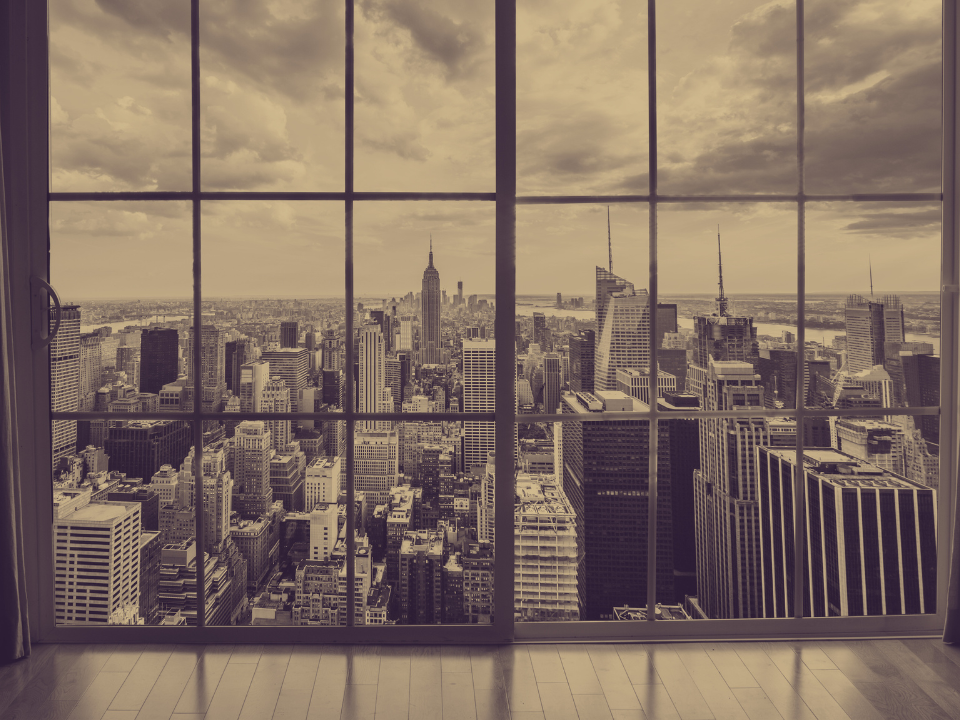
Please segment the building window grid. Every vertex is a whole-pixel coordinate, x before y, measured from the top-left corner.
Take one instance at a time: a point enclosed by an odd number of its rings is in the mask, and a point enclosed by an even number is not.
[[[48,202],[115,201],[119,200],[192,201],[194,276],[193,308],[194,330],[201,315],[201,204],[206,200],[229,201],[276,200],[344,203],[345,237],[345,312],[348,335],[353,329],[353,203],[369,201],[464,201],[494,202],[511,210],[514,230],[516,205],[595,203],[645,203],[649,210],[649,305],[658,303],[657,264],[657,210],[660,203],[795,203],[797,208],[797,346],[802,347],[805,340],[805,206],[807,202],[944,202],[943,186],[940,193],[881,193],[849,195],[807,195],[804,186],[804,0],[796,0],[797,66],[797,194],[659,195],[657,181],[656,0],[647,2],[649,192],[645,195],[516,195],[516,98],[505,100],[514,117],[512,142],[502,142],[498,108],[497,192],[356,192],[353,187],[354,112],[354,61],[353,52],[354,0],[345,0],[345,76],[346,80],[345,175],[344,192],[202,191],[201,186],[200,145],[199,0],[191,0],[192,190],[179,192],[48,192]],[[806,418],[876,415],[941,415],[941,406],[888,409],[809,409],[800,401],[793,410],[759,411],[670,412],[671,419],[715,417],[752,419],[767,416],[794,418],[800,427]],[[353,377],[347,374],[346,405],[338,418],[346,423],[348,448],[352,442],[357,422],[375,419],[393,420],[450,421],[449,413],[360,413],[354,406]],[[516,0],[495,0],[497,19],[497,62],[507,55],[516,75]],[[213,419],[277,419],[279,414],[207,412],[196,402],[191,415],[196,456],[202,456],[202,421]],[[497,283],[497,326],[514,325],[516,286],[506,291]],[[485,413],[460,413],[462,420],[492,421],[514,427],[519,417],[512,406]],[[656,502],[649,503],[648,567],[656,568]],[[106,412],[51,411],[50,420],[99,419],[110,417]],[[650,420],[648,431],[653,448],[658,443],[657,422],[659,413],[655,402],[638,418]],[[782,568],[790,578],[803,578],[803,542],[797,543],[793,569]],[[348,498],[351,502],[355,493],[353,453],[345,453]],[[549,421],[574,422],[570,415],[523,415],[523,423]],[[802,353],[798,353],[797,398],[804,397],[806,382]],[[947,323],[941,323],[941,347],[952,349],[955,330]],[[657,452],[649,453],[650,494],[656,495]],[[804,499],[798,478],[794,478],[795,518],[800,519]],[[198,513],[197,534],[202,536],[202,485],[197,481],[195,504]],[[943,286],[940,296],[942,314],[956,292]],[[196,343],[191,363],[197,377],[201,371],[200,343]],[[514,564],[512,545],[504,544],[499,561]],[[657,367],[658,348],[652,342],[649,353],[650,373]],[[313,419],[310,413],[280,413],[279,419]],[[515,244],[513,257],[497,259],[498,275],[507,264],[515,268]],[[952,0],[944,0],[944,21],[952,21]],[[648,617],[654,618],[655,593],[648,591]],[[650,337],[656,337],[657,313],[650,313]],[[198,564],[199,595],[205,595],[202,564]],[[347,556],[354,556],[354,535],[348,532]],[[347,364],[353,362],[354,344],[346,342]],[[513,583],[502,583],[499,592],[513,594]],[[802,594],[802,583],[793,582],[794,600]],[[497,248],[503,247],[501,225],[497,225]],[[648,584],[655,589],[656,571],[648,573]],[[354,612],[347,611],[347,627],[354,626]],[[497,105],[501,104],[500,82],[503,76],[498,72]],[[515,47],[506,49],[502,39],[512,37]],[[502,165],[512,171],[513,178],[504,180]],[[797,433],[797,452],[802,450],[803,433]],[[144,419],[165,417],[160,413],[143,413]],[[941,267],[941,276],[949,278],[952,268]],[[510,312],[509,323],[501,323],[499,315]],[[512,508],[497,507],[496,514],[513,512]],[[797,602],[794,617],[802,617],[801,603]],[[354,563],[348,563],[348,577],[354,574]],[[956,44],[944,42],[944,54]],[[195,473],[202,473],[202,462],[196,462]],[[348,608],[354,604],[354,598],[347,596]],[[204,617],[198,616],[198,626],[204,626]],[[942,233],[950,232],[944,223]],[[348,526],[354,521],[348,513]]]

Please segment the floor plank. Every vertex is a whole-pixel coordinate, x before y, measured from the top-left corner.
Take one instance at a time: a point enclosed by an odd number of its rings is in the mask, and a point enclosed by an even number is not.
[[[471,671],[473,675],[475,689],[481,689],[488,690],[498,688],[502,691],[506,690],[502,664],[497,646],[476,646],[471,649]]]
[[[615,646],[609,645],[587,645],[586,647],[601,687],[609,709],[640,710],[641,706]]]
[[[749,687],[758,688],[759,684],[746,667],[737,653],[733,644],[727,643],[702,643],[701,646],[711,659],[715,666],[730,688],[744,688]]]
[[[630,680],[632,685],[645,684],[660,684],[661,680],[644,645],[638,644],[618,644],[613,646],[617,651],[623,666]]]
[[[763,691],[782,717],[788,720],[815,720],[815,715],[765,652],[754,643],[736,644],[737,654]]]
[[[511,716],[505,692],[503,687],[493,688],[478,688],[474,684],[474,691],[477,720],[500,720]],[[531,711],[530,715],[537,714]],[[410,720],[414,720],[413,715]]]
[[[100,720],[109,707],[117,693],[126,680],[129,674],[122,672],[105,672],[101,671],[92,682],[77,704],[67,717],[67,720]]]
[[[230,658],[230,663],[258,663],[263,650],[263,645],[237,644]]]
[[[443,720],[476,720],[477,716],[472,676],[471,672],[442,672],[441,683]]]
[[[590,694],[601,695],[603,690],[593,666],[588,650],[584,645],[561,645],[558,649],[567,680],[573,695]]]
[[[700,645],[694,643],[669,645],[674,649],[716,720],[748,720],[748,716],[710,657]]]
[[[41,673],[58,650],[58,646],[54,644],[33,644],[31,656],[0,666],[0,715],[6,709],[34,677]]]
[[[848,716],[837,701],[803,662],[800,656],[787,643],[760,643],[759,645],[780,671],[813,714],[820,720],[848,720]]]
[[[565,683],[567,680],[556,644],[534,644],[527,647],[537,683]]]
[[[339,716],[341,720],[375,720],[375,715],[377,699],[377,686],[368,684],[353,684],[347,683],[344,688],[342,708]],[[336,716],[324,716],[325,720],[331,718]]]
[[[542,712],[542,707],[536,682],[536,678],[531,659],[526,645],[515,644],[501,647],[499,651],[499,656],[501,660],[507,698],[511,713],[525,711]]]
[[[935,670],[907,648],[901,640],[884,640],[875,642],[877,649],[893,664],[898,668],[904,677],[916,683],[923,692],[927,695],[951,717],[960,717],[960,692],[946,683]]]
[[[126,680],[109,707],[112,710],[140,710],[175,648],[173,645],[156,645],[148,648],[141,653],[132,669],[128,673]]]
[[[402,646],[382,647],[380,655],[379,677],[375,715],[378,720],[408,720],[409,716],[411,672],[411,662],[409,649]],[[466,661],[469,663],[469,654]]]
[[[578,720],[578,712],[572,695],[566,682],[557,682],[555,683],[538,683],[538,689],[545,718],[552,720]]]
[[[579,720],[612,720],[612,714],[606,700],[603,695],[585,694],[577,695],[576,693],[573,697],[579,718]]]
[[[205,716],[205,720],[238,720],[257,666],[249,662],[228,663],[224,670]]]
[[[782,716],[760,687],[736,687],[732,691],[750,720],[782,720]]]
[[[273,717],[293,649],[292,645],[271,645],[264,648],[257,665],[238,720],[260,720]]]
[[[59,720],[68,716],[89,688],[115,651],[116,647],[105,645],[65,645],[60,647],[43,673],[36,676],[10,704],[3,716],[3,720]]]
[[[409,717],[413,720],[442,720],[442,692],[441,679],[442,671],[441,648],[437,646],[417,646],[410,649],[410,676]],[[471,657],[471,667],[484,666],[488,672],[482,675],[487,680],[487,684],[494,684],[497,680],[493,675],[493,663],[482,664],[484,659]]]
[[[441,649],[441,667],[443,673],[450,672],[471,672],[470,653],[469,648],[461,646],[443,646]]]
[[[843,673],[840,669],[832,670],[812,670],[817,679],[836,701],[849,717],[867,720],[882,720],[883,717],[875,707]]]
[[[314,683],[311,689],[311,696],[307,714],[308,720],[327,720],[341,716],[345,701],[348,672],[349,648],[345,646],[323,646]],[[355,696],[351,694],[351,713],[354,709]]]
[[[849,645],[847,641],[838,640],[836,641],[819,641],[819,646],[833,663],[840,669],[851,682],[881,682],[884,678],[865,662]]]
[[[174,711],[180,697],[206,650],[206,646],[196,645],[181,645],[174,649],[137,715],[137,720],[167,720]]]
[[[670,695],[662,684],[643,684],[634,686],[634,690],[640,702],[643,711],[647,718],[659,720],[680,720],[680,716]]]
[[[371,645],[356,645],[348,647],[347,658],[347,684],[377,685],[379,677],[380,657],[380,647]]]
[[[673,702],[677,712],[683,720],[712,720],[714,715],[672,645],[661,645],[647,649],[664,686]]]
[[[308,712],[315,682],[317,677],[322,651],[319,646],[298,645],[292,651],[272,720],[305,720]]]
[[[175,714],[187,713],[202,714],[206,712],[215,693],[225,669],[234,650],[234,646],[226,645],[212,645],[206,647],[189,678],[174,709]]]
[[[853,682],[857,688],[880,713],[883,717],[892,720],[950,720],[950,716],[943,711],[936,703],[913,683],[894,678],[888,678],[881,683]]]

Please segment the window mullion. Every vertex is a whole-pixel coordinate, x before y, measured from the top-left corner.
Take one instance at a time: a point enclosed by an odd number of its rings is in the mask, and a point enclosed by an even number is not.
[[[345,0],[345,179],[345,332],[347,340],[345,345],[346,367],[345,399],[346,435],[345,469],[346,485],[346,627],[354,627],[355,563],[355,411],[355,396],[353,370],[354,362],[354,283],[353,240],[354,219],[353,215],[354,171],[354,0]]]
[[[654,621],[657,598],[657,566],[658,470],[659,440],[657,413],[659,391],[658,387],[657,316],[658,291],[657,236],[657,194],[658,186],[656,68],[656,0],[648,0],[647,16],[648,20],[648,142],[649,172],[649,236],[648,240],[649,256],[649,286],[648,303],[649,325],[649,370],[650,398],[648,428],[648,481],[647,576],[647,621]]]

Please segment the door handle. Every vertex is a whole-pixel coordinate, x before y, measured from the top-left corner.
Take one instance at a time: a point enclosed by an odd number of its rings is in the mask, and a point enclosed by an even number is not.
[[[50,283],[38,276],[32,276],[31,281],[45,291],[53,301],[56,314],[56,318],[53,329],[45,332],[43,330],[35,340],[35,349],[41,350],[49,346],[58,333],[61,325],[62,317],[62,310],[60,298],[55,290]]]

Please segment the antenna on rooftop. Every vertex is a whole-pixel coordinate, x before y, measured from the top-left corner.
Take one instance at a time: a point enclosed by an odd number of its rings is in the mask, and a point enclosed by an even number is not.
[[[718,243],[718,257],[719,279],[719,294],[717,298],[717,302],[718,314],[721,316],[727,316],[727,300],[724,294],[722,271],[722,256],[720,234],[720,227],[718,223],[718,231],[717,235]]]
[[[872,257],[868,256],[869,269],[870,285],[870,289],[871,299],[874,295],[873,287],[872,272]]]
[[[608,245],[609,267],[609,271],[612,275],[612,242],[610,220],[610,209],[609,204],[607,208],[608,232]]]

